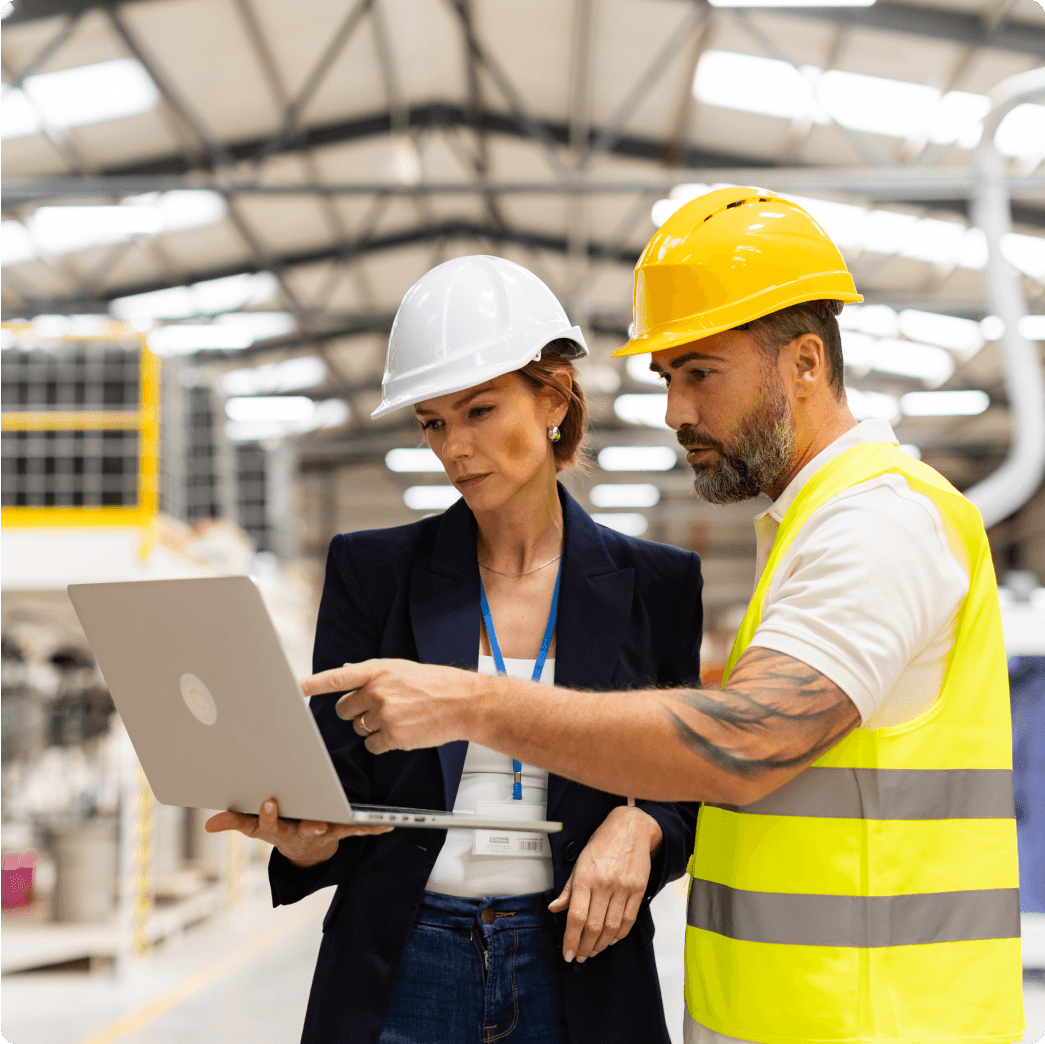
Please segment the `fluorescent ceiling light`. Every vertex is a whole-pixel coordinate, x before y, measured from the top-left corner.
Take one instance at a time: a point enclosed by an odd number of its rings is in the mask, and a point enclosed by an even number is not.
[[[958,353],[964,358],[968,358],[982,347],[984,338],[978,322],[958,317],[910,309],[905,309],[898,315],[898,325],[901,333],[907,338],[946,348]]]
[[[241,313],[219,316],[215,322],[168,325],[153,330],[149,335],[149,347],[159,355],[187,354],[205,350],[237,350],[247,348],[257,340],[289,333],[296,327],[296,320],[288,313]]]
[[[664,380],[654,372],[649,369],[651,355],[648,353],[626,357],[626,372],[633,381],[664,387]]]
[[[333,399],[316,403],[305,399],[313,407],[309,413],[302,405],[291,406],[269,406],[256,404],[287,403],[284,397],[263,399],[250,397],[230,399],[226,404],[226,413],[230,418],[225,427],[226,434],[233,440],[238,441],[278,438],[302,433],[322,428],[333,428],[345,423],[351,414],[348,404],[342,400]]]
[[[228,396],[283,393],[321,385],[328,377],[328,368],[323,360],[315,356],[302,356],[259,366],[231,371],[221,376],[219,384],[222,393]]]
[[[984,318],[979,324],[981,332],[986,341],[995,341],[1001,338],[1004,332],[1005,325],[1003,320],[997,316],[992,315]]]
[[[403,498],[405,505],[412,510],[423,511],[441,511],[447,509],[461,497],[460,492],[451,485],[419,485],[409,487],[404,491]]]
[[[874,346],[871,363],[872,370],[919,379],[932,386],[938,386],[946,381],[954,373],[955,363],[953,356],[945,350],[935,346],[897,339],[880,339]]]
[[[598,454],[597,461],[602,470],[613,472],[629,471],[640,472],[669,470],[676,465],[678,458],[675,450],[666,446],[615,446],[603,448]]]
[[[300,396],[231,397],[226,403],[225,409],[228,419],[236,421],[277,422],[298,422],[310,420],[317,406],[310,398]]]
[[[911,392],[903,396],[900,401],[902,412],[908,416],[973,416],[984,412],[990,404],[990,399],[986,392],[979,390]]]
[[[922,454],[921,450],[917,445],[908,443],[899,443],[899,449],[908,455],[918,460],[922,460]]]
[[[430,448],[395,448],[387,452],[385,456],[385,463],[389,470],[398,473],[443,473],[444,469],[436,454]]]
[[[278,292],[278,282],[272,272],[245,273],[197,283],[191,286],[175,287],[116,299],[111,302],[110,310],[115,317],[132,321],[185,318],[231,312],[241,308],[268,303]]]
[[[644,515],[637,513],[593,513],[592,518],[597,522],[624,534],[637,537],[642,535],[648,530],[648,522]]]
[[[1019,321],[1019,331],[1026,339],[1045,342],[1045,315],[1028,315]]]
[[[648,508],[658,503],[660,499],[660,491],[657,486],[649,483],[627,484],[608,483],[594,486],[589,493],[589,499],[594,506],[600,508]]]
[[[853,388],[847,388],[846,393],[848,405],[856,420],[875,419],[883,419],[893,423],[900,419],[901,415],[899,403],[894,396],[882,393],[861,390]]]
[[[647,394],[626,394],[617,397],[614,402],[614,412],[620,419],[630,423],[642,425],[649,427],[667,429],[667,425],[664,419],[667,406],[667,395]]]
[[[5,87],[0,105],[0,137],[7,139],[38,133],[41,128],[35,109],[51,124],[69,128],[140,114],[156,107],[160,99],[159,92],[143,66],[134,59],[124,58],[27,77],[20,90]]]

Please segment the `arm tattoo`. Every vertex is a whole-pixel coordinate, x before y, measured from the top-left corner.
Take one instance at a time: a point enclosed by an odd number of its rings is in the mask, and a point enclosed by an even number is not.
[[[673,696],[684,716],[670,706],[666,708],[681,739],[707,761],[744,779],[769,771],[809,763],[838,742],[860,723],[860,715],[854,704],[834,683],[801,661],[768,649],[752,647],[741,657],[725,689],[676,690]]]

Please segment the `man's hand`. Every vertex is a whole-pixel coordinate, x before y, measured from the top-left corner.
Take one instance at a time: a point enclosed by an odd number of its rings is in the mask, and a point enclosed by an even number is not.
[[[579,964],[627,936],[636,920],[649,878],[652,855],[662,842],[662,831],[656,820],[641,809],[633,806],[615,807],[592,836],[578,858],[574,869],[562,893],[548,906],[554,913],[569,908],[563,946],[564,959],[569,962],[576,958]]]
[[[275,846],[286,858],[299,867],[308,867],[324,862],[333,857],[342,838],[388,833],[393,827],[358,826],[305,820],[295,823],[280,819],[277,800],[271,799],[263,802],[258,816],[228,811],[219,813],[207,820],[205,827],[208,833],[236,830],[249,837],[258,838]]]
[[[337,703],[336,712],[342,719],[353,720],[356,734],[366,737],[365,746],[372,753],[434,747],[466,737],[466,724],[475,709],[480,690],[479,677],[475,672],[403,660],[381,659],[346,665],[304,678],[300,683],[305,696],[349,690]]]

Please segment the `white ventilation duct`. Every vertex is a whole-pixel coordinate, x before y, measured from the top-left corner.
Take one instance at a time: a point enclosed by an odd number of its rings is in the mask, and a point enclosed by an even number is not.
[[[1045,379],[1037,346],[1020,334],[1020,323],[1028,313],[1018,276],[1001,254],[1001,240],[1012,229],[1005,162],[994,146],[994,136],[1002,120],[1015,106],[1045,94],[1045,68],[1037,68],[1003,80],[990,94],[993,106],[985,120],[983,138],[973,154],[974,201],[973,220],[986,234],[988,257],[985,273],[990,310],[1004,321],[1004,331],[1000,344],[1013,429],[1009,452],[1003,464],[989,476],[964,492],[980,511],[988,529],[1021,508],[1037,491],[1045,474]]]

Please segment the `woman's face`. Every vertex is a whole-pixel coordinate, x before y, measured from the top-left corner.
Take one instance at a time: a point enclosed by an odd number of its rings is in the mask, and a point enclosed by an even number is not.
[[[495,510],[522,491],[555,478],[555,462],[548,429],[561,424],[568,409],[565,400],[546,389],[534,389],[513,372],[469,389],[427,400],[415,405],[415,412],[431,449],[437,454],[451,482],[460,491],[473,512]]]

